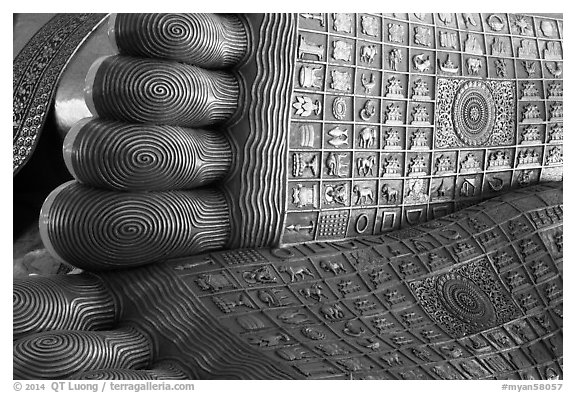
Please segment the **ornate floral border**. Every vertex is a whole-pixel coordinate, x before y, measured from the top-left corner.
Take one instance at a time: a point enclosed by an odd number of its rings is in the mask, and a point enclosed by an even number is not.
[[[476,261],[465,264],[457,268],[451,269],[449,273],[444,273],[432,276],[422,280],[413,281],[409,284],[424,309],[432,319],[440,325],[452,337],[456,338],[479,332],[502,324],[521,316],[522,312],[513,302],[509,293],[501,284],[485,259]],[[487,304],[480,303],[477,307],[492,308],[495,314],[494,320],[486,320],[484,324],[468,323],[463,322],[462,316],[458,314],[458,310],[451,310],[441,299],[441,294],[438,287],[439,279],[450,277],[454,281],[461,280],[464,287],[468,281],[474,283],[474,287],[470,288],[471,292],[478,291],[477,298],[491,302]]]
[[[28,160],[35,148],[38,138],[46,120],[55,91],[63,71],[74,54],[88,36],[105,18],[107,14],[58,14],[42,27],[30,40],[13,61],[13,172],[15,176]]]

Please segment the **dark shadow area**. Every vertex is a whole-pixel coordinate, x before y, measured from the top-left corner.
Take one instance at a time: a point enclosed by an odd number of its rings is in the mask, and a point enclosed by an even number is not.
[[[13,203],[13,240],[16,241],[28,227],[37,223],[41,207],[44,200],[53,189],[62,183],[72,179],[65,166],[62,154],[62,142],[54,126],[54,121],[53,113],[49,113],[46,125],[40,135],[38,143],[29,161],[13,179],[14,198]]]

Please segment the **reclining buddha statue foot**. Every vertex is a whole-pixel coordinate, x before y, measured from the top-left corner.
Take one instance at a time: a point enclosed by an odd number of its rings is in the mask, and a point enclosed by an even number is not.
[[[112,14],[76,54],[88,54],[98,40],[109,40],[110,53],[79,73],[62,73],[60,84],[73,98],[56,94],[55,118],[63,136],[64,163],[75,180],[61,185],[47,197],[40,215],[40,235],[52,256],[83,273],[20,279],[14,281],[14,378],[193,379],[319,379],[554,379],[562,377],[562,21],[549,17],[472,14],[258,14],[240,15],[180,14]]]
[[[562,375],[562,190],[556,186],[540,185],[507,194],[424,224],[378,236],[360,237],[352,240],[301,244],[282,248],[221,251],[164,261],[142,267],[76,275],[34,277],[14,281],[14,378],[49,379],[74,378],[161,378],[343,378],[426,379],[543,378]],[[170,364],[170,370],[157,371],[156,364]],[[124,266],[134,266],[129,259]]]

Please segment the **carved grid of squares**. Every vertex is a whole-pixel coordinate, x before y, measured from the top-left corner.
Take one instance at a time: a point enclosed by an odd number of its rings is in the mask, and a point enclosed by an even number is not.
[[[473,14],[477,25],[473,26],[465,22],[462,14],[452,14],[452,22],[445,24],[437,14],[425,14],[422,21],[413,14],[378,15],[374,14],[353,15],[351,33],[336,30],[333,14],[323,14],[324,26],[320,26],[319,20],[300,17],[299,37],[303,36],[310,45],[323,45],[323,56],[306,55],[297,60],[294,85],[294,96],[308,96],[322,104],[321,115],[305,117],[292,116],[292,134],[302,125],[312,125],[321,136],[313,145],[322,152],[317,158],[320,172],[317,176],[292,177],[288,189],[290,202],[292,189],[298,184],[305,186],[318,185],[318,207],[288,205],[289,211],[350,210],[350,218],[354,215],[352,210],[377,207],[389,209],[394,206],[404,225],[408,205],[423,205],[417,201],[403,201],[408,185],[410,167],[415,156],[421,156],[426,163],[426,171],[416,176],[424,179],[425,192],[429,197],[424,204],[429,216],[433,215],[431,205],[437,205],[439,210],[450,211],[448,199],[471,201],[468,196],[461,197],[457,191],[467,179],[475,177],[480,185],[471,199],[476,200],[482,194],[491,193],[490,183],[499,173],[505,187],[518,184],[520,174],[528,172],[531,181],[557,177],[563,162],[547,162],[553,148],[562,153],[561,141],[552,141],[551,130],[556,126],[562,127],[562,119],[550,119],[551,106],[562,101],[548,98],[551,83],[562,83],[562,79],[554,77],[547,66],[562,67],[562,59],[547,60],[543,56],[549,42],[558,42],[561,46],[562,32],[562,21],[526,16],[530,26],[528,35],[522,35],[514,22],[516,15],[496,14],[504,23],[503,30],[496,32],[488,24],[488,19],[492,14]],[[483,65],[480,76],[484,78],[515,81],[517,94],[516,145],[488,148],[482,147],[456,150],[436,149],[433,139],[435,132],[434,116],[436,77],[477,78],[465,72],[465,62],[470,57],[481,59]],[[345,182],[348,203],[345,207],[336,205],[327,206],[321,201],[325,186]],[[329,153],[345,154],[348,166],[341,177],[327,176],[325,165]],[[298,79],[302,66],[321,68],[321,88],[303,88]],[[332,88],[331,71],[350,72],[350,91],[340,91]],[[352,56],[350,62],[333,59],[333,46],[335,41],[344,41],[352,45]],[[376,202],[356,205],[352,190],[355,185],[371,188]],[[384,124],[388,104],[400,105],[403,117],[400,126],[392,126]],[[427,106],[431,125],[427,126],[412,126],[414,108],[418,105]],[[402,136],[399,150],[384,150],[385,134],[391,128],[398,130]],[[327,133],[337,127],[348,130],[348,144],[336,147],[328,143],[333,138]],[[426,80],[432,100],[413,99],[413,86],[418,79]],[[538,52],[534,59],[525,59],[517,52],[522,40],[533,40]],[[510,168],[489,167],[490,155],[498,151],[505,152],[510,158]],[[400,177],[382,176],[384,164],[391,156],[400,160]],[[400,203],[387,203],[380,192],[385,183],[398,187]],[[347,105],[347,117],[341,121],[331,114],[333,99],[344,98]],[[376,141],[371,147],[359,148],[360,135],[365,126],[375,129]],[[379,21],[377,37],[368,36],[362,32],[362,15]],[[388,24],[404,24],[404,39],[402,43],[392,42],[388,36]],[[525,105],[537,105],[542,118],[529,124],[522,123]],[[403,98],[386,97],[389,81],[392,77],[400,79],[403,89]],[[413,57],[423,53],[430,57],[431,69],[422,73],[413,67]],[[423,130],[428,138],[428,149],[413,149],[411,139],[417,130]],[[395,72],[388,61],[388,52],[398,48],[404,55],[401,69]],[[430,29],[432,40],[429,47],[418,44],[415,39],[416,28]],[[449,74],[440,70],[438,66],[448,54],[459,69],[458,74]],[[465,53],[467,36],[475,36],[482,50],[482,55]],[[480,168],[469,173],[462,169],[462,163],[470,153],[480,162]],[[533,81],[539,90],[538,98],[521,99],[524,85]],[[437,161],[440,156],[450,157],[455,171],[441,173],[437,169]],[[376,104],[376,114],[368,120],[361,118],[360,113],[369,99]],[[456,34],[455,48],[441,47],[440,32]],[[529,126],[538,127],[540,136],[537,140],[523,143],[523,134]],[[363,47],[375,46],[377,53],[372,64],[361,58]],[[375,158],[372,172],[358,171],[358,159]],[[491,47],[495,38],[507,43],[507,53],[493,54]],[[368,95],[362,85],[362,76],[374,75],[376,84]],[[539,25],[542,21],[551,22],[556,37],[544,37]],[[539,155],[539,159],[527,164],[519,165],[520,155],[532,151]],[[497,73],[495,59],[503,59],[507,64],[508,75],[504,77]],[[535,75],[529,76],[521,62],[525,60],[532,61],[537,70]],[[294,153],[307,154],[306,149],[291,141],[290,164]],[[440,196],[441,186],[450,188],[451,197]]]
[[[464,361],[479,365],[484,374],[481,379],[502,373],[491,369],[491,361],[485,351],[472,351],[470,337],[452,339],[433,325],[409,290],[406,294],[411,300],[394,307],[384,301],[382,295],[386,290],[395,288],[394,284],[375,285],[364,275],[348,271],[343,275],[333,275],[322,270],[317,262],[322,258],[302,259],[294,264],[309,266],[315,277],[292,283],[290,279],[272,265],[265,264],[288,286],[267,286],[287,291],[296,303],[289,307],[270,307],[258,302],[247,284],[237,274],[267,262],[266,257],[249,262],[227,258],[214,254],[214,258],[225,268],[229,277],[236,277],[238,289],[261,310],[254,312],[272,327],[260,333],[283,331],[297,337],[302,326],[320,327],[329,337],[322,341],[304,340],[303,346],[314,358],[292,362],[297,368],[319,358],[343,375],[350,373],[338,360],[355,357],[382,370],[383,378],[403,378],[401,373],[409,369],[416,371],[410,378],[441,378],[431,370],[433,366],[439,366],[469,379],[461,364]],[[519,321],[471,335],[490,346],[489,352],[505,350],[504,355],[514,354],[518,359],[525,358],[529,361],[522,365],[513,364],[511,368],[518,368],[520,374],[510,371],[509,375],[526,379],[528,374],[545,380],[544,367],[551,366],[559,369],[557,362],[563,358],[552,350],[546,340],[557,339],[557,317],[553,310],[561,306],[561,299],[547,300],[546,286],[555,282],[561,277],[556,266],[563,258],[545,239],[543,232],[562,229],[551,221],[544,225],[538,222],[539,213],[552,218],[557,208],[546,208],[519,215],[512,200],[505,203],[508,220],[502,220],[497,211],[487,215],[480,211],[474,216],[466,217],[456,214],[444,217],[445,225],[441,227],[423,226],[416,230],[425,239],[441,239],[440,232],[449,228],[457,228],[464,241],[490,253],[489,258],[492,268],[504,287],[508,289],[518,307],[531,316],[521,318],[520,322],[526,324],[533,337],[527,340],[514,338],[513,325]],[[326,321],[318,311],[319,303],[302,297],[299,288],[319,282],[331,299],[329,303],[337,301],[347,315],[355,315],[362,327],[380,341],[382,346],[376,350],[369,349],[343,332],[344,325]],[[401,282],[400,287],[407,288],[411,278],[402,273],[398,263],[403,257],[391,258],[390,249],[412,249],[410,242],[388,240],[383,243],[391,246],[376,246],[369,249],[377,255],[391,259],[385,266],[394,276],[395,283]],[[447,265],[432,269],[425,261],[425,255],[432,251],[443,252],[451,258],[447,266],[471,262],[477,256],[470,256],[461,260],[452,248],[442,246],[441,242],[436,247],[417,254],[416,261],[424,269],[419,278],[444,270]],[[294,308],[318,319],[313,323],[295,327],[280,320],[277,316],[282,310]],[[378,305],[379,312],[366,316],[351,306],[354,297],[369,298]],[[535,277],[533,266],[543,254],[545,247],[555,259],[549,261],[550,272],[539,278]],[[339,293],[334,287],[336,280],[351,281],[366,288],[360,295]],[[522,241],[532,238],[535,228],[540,232],[533,238],[543,248],[527,256],[522,253]],[[382,332],[369,322],[381,316],[394,324],[394,332]],[[412,326],[404,321],[401,315],[411,310],[424,317],[425,322]],[[338,345],[348,353],[328,355],[318,343]],[[493,257],[503,251],[510,252],[513,262],[498,266]],[[524,275],[528,282],[512,288],[509,278],[513,272]],[[431,327],[440,334],[437,339],[427,340],[416,333]],[[538,304],[529,310],[522,306],[522,297],[527,294],[532,295]],[[497,232],[500,238],[497,246],[483,241],[483,234]],[[531,349],[543,345],[547,359],[535,359]],[[425,361],[416,357],[413,349],[426,351],[433,360]],[[353,266],[354,252],[344,251],[346,268]],[[550,331],[542,331],[543,325],[537,319],[538,314],[551,323]],[[446,348],[461,348],[462,354],[456,357],[450,356]],[[393,337],[404,337],[413,341],[409,345],[395,342]],[[209,305],[213,295],[200,291],[199,295]],[[271,345],[269,355],[275,357],[282,345]],[[404,364],[388,364],[386,359],[393,359],[397,354]],[[483,226],[477,228],[465,220],[473,218]],[[308,253],[316,247],[300,245],[293,249],[305,248]],[[324,245],[317,249],[321,256],[328,246]],[[235,318],[222,313],[217,312],[220,318]],[[504,364],[510,364],[510,359],[505,357]],[[499,341],[498,337],[505,337],[505,342]],[[502,361],[501,355],[493,354]],[[495,221],[503,222],[496,226]]]

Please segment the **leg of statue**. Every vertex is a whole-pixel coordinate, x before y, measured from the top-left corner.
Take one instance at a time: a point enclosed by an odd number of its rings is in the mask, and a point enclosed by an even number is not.
[[[469,379],[501,378],[544,379],[562,378],[562,189],[545,184],[517,191],[415,227],[347,241],[303,244],[280,249],[251,249],[224,251],[167,261],[138,268],[102,273],[30,278],[14,281],[14,378],[50,379],[73,378],[216,378]]]

